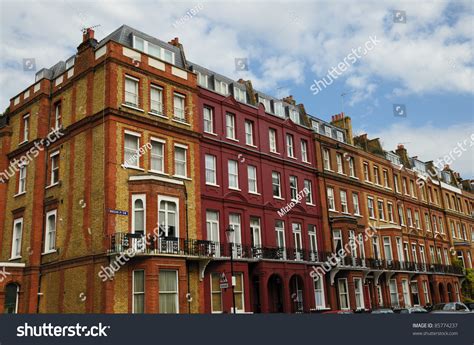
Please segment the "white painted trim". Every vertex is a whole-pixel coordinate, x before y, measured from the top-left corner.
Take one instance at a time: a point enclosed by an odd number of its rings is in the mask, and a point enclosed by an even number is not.
[[[132,175],[129,177],[129,181],[140,181],[153,180],[170,183],[179,185],[183,185],[184,183],[183,181],[170,178],[161,177],[161,176],[152,175],[146,174],[148,175]]]

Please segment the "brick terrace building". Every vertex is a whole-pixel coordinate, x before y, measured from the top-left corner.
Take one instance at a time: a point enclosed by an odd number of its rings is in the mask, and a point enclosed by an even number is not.
[[[303,312],[332,309],[368,309],[383,306],[424,305],[461,298],[462,265],[472,268],[473,201],[472,185],[447,168],[418,188],[419,176],[427,176],[432,163],[410,158],[402,146],[395,152],[384,152],[377,139],[352,138],[350,118],[338,114],[330,124],[310,116],[290,97],[280,100],[253,89],[250,81],[234,81],[186,60],[183,47],[176,38],[168,44],[124,25],[98,43],[89,29],[74,56],[36,74],[36,82],[11,100],[10,106],[0,125],[0,196],[0,267],[7,272],[0,277],[0,312],[212,313],[232,312],[232,289],[220,289],[219,282],[222,272],[230,279],[230,253],[234,260],[236,312]],[[376,236],[357,248],[321,279],[313,280],[313,270],[322,267],[329,254],[362,235],[369,224],[377,230]],[[43,142],[55,128],[59,138],[46,147]],[[232,247],[225,235],[232,228],[234,236]],[[30,151],[31,160],[17,162]]]

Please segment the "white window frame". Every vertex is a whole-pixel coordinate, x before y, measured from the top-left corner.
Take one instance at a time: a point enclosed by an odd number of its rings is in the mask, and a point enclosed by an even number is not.
[[[308,193],[306,195],[306,204],[309,205],[314,205],[313,200],[312,182],[311,180],[305,179],[304,182],[304,186],[308,191]]]
[[[161,115],[163,115],[163,88],[152,84],[150,87],[150,113],[154,115],[156,114]],[[153,95],[153,91],[158,95],[158,99],[154,99]]]
[[[158,277],[162,271],[166,271],[171,272],[171,271],[175,272],[176,276],[176,291],[161,291],[161,290],[158,285],[159,294],[159,298],[161,294],[175,294],[175,298],[176,314],[179,314],[179,306],[180,308],[179,301],[179,274],[178,270],[168,269],[160,269],[158,273]],[[163,313],[161,309],[161,302],[160,305],[160,313]]]
[[[23,141],[21,142],[27,142],[29,139],[29,122],[30,114],[28,113],[23,116]]]
[[[52,210],[46,213],[45,222],[45,229],[44,250],[44,254],[56,252],[56,245],[57,223],[58,225],[57,218],[57,210]],[[54,216],[54,228],[52,232],[48,227],[49,223],[48,220],[50,216]]]
[[[344,190],[340,190],[340,196],[341,208],[341,212],[347,214],[349,213],[348,203],[347,196],[347,192]]]
[[[328,149],[326,148],[324,148],[323,151],[323,159],[324,169],[327,170],[331,171],[331,166],[330,153]]]
[[[11,256],[10,260],[15,259],[17,259],[21,258],[22,246],[23,221],[23,217],[14,220],[13,225],[12,237]],[[19,229],[17,232],[17,226],[19,223]]]
[[[141,135],[128,131],[127,130],[124,134],[124,149],[123,166],[127,168],[140,168],[140,156],[139,152]],[[127,148],[126,145],[127,140],[127,136],[135,138],[136,142],[136,148]],[[127,160],[126,158],[127,156],[127,152],[130,156],[131,157],[135,157],[135,159],[133,160]],[[135,161],[136,159],[136,165],[134,165]]]
[[[229,139],[233,140],[237,140],[236,137],[235,117],[235,115],[231,113],[226,113],[226,138]]]
[[[174,92],[173,97],[173,118],[177,121],[182,122],[186,122],[186,96],[176,92]],[[176,106],[179,105],[181,106]]]
[[[19,163],[18,166],[19,170],[18,171],[18,188],[17,195],[23,194],[26,193],[27,181],[26,182],[27,176],[27,164]]]
[[[273,198],[281,199],[282,198],[281,181],[281,176],[280,172],[274,171],[272,171],[272,192]],[[278,195],[275,195],[273,186],[278,186]],[[275,184],[275,177],[277,177],[278,183],[279,184]]]
[[[397,283],[396,279],[390,279],[389,282],[389,288],[390,296],[391,306],[397,307],[399,306],[398,289]],[[393,287],[394,289],[394,290],[392,289]]]
[[[188,147],[184,145],[176,144],[174,144],[174,161],[175,165],[174,170],[174,176],[177,177],[187,178],[188,176],[187,158],[188,152]],[[184,160],[178,160],[177,157],[177,152],[180,150],[184,150]],[[178,165],[176,164],[184,164],[184,174],[178,174]]]
[[[290,175],[289,178],[290,196],[291,200],[293,201],[297,201],[298,191],[298,179],[296,176],[292,175]]]
[[[286,134],[287,152],[287,156],[291,158],[295,158],[294,151],[294,136],[288,133]]]
[[[217,157],[211,154],[205,154],[205,181],[206,185],[210,185],[217,186],[217,176],[216,172],[217,168]],[[207,163],[212,162],[212,166],[211,166]]]
[[[165,148],[166,143],[164,140],[156,138],[151,137],[150,142],[152,146],[150,153],[150,170],[151,172],[164,173],[165,163]],[[161,163],[161,170],[159,170],[153,169],[153,161],[157,161]],[[161,155],[153,152],[156,144],[158,146],[156,147],[161,147]]]
[[[361,215],[360,212],[359,196],[358,193],[354,192],[352,194],[352,198],[354,213],[354,215]]]
[[[256,194],[258,194],[257,172],[257,167],[255,166],[249,165],[247,166],[248,184],[248,189],[249,193]],[[253,175],[253,177],[250,176]]]
[[[228,187],[229,189],[240,190],[239,187],[239,175],[238,162],[234,160],[228,160]],[[235,172],[231,172],[231,168],[233,165]]]
[[[306,163],[309,163],[308,156],[308,144],[306,140],[302,139],[301,142],[301,151],[302,161]]]
[[[203,132],[211,134],[215,134],[214,129],[214,113],[213,108],[206,106],[204,106],[203,111]]]
[[[270,152],[274,153],[278,153],[277,144],[277,134],[275,129],[271,128],[269,128],[269,146]]]
[[[336,154],[337,172],[340,174],[344,174],[343,160],[342,155],[341,153],[337,152]]]
[[[365,309],[364,296],[364,290],[361,278],[355,278],[353,279],[354,283],[354,291],[355,295],[356,307],[357,310],[361,310]]]
[[[338,281],[338,290],[339,302],[341,310],[350,310],[350,304],[349,293],[347,283],[347,279],[345,278],[339,278]],[[345,299],[345,303],[343,303],[343,298]],[[343,304],[345,304],[344,308]]]
[[[327,192],[328,206],[328,210],[332,211],[336,211],[335,205],[334,188],[332,187],[327,187]]]
[[[254,126],[253,122],[249,120],[245,120],[244,124],[245,126],[245,139],[246,145],[252,146],[256,146],[254,144]]]
[[[145,314],[145,308],[146,304],[145,299],[145,285],[146,281],[145,276],[145,270],[141,269],[137,269],[139,270],[133,270],[132,273],[132,313],[134,314],[136,313],[135,296],[142,295],[143,295],[143,311]],[[136,291],[135,286],[135,276],[136,272],[143,272],[143,291]]]
[[[124,98],[125,105],[127,105],[138,108],[139,106],[139,79],[132,77],[128,75],[125,75]],[[133,83],[133,89],[135,90],[133,90],[127,89],[129,88],[127,87],[132,85],[131,83]],[[128,81],[129,83],[126,82]],[[55,123],[57,122],[56,120]]]
[[[57,181],[55,177],[55,172],[60,170],[59,169],[59,159],[60,159],[59,155],[60,151],[59,150],[50,154],[50,162],[51,166],[50,177],[50,186],[55,185],[59,183],[59,171],[57,175]]]

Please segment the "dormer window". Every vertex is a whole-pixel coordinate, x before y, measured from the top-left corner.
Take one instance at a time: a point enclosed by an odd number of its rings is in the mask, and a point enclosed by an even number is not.
[[[290,109],[290,119],[295,123],[299,124],[299,113],[297,109]]]
[[[42,71],[39,71],[36,75],[35,81],[38,81],[44,78],[44,70],[40,70]]]
[[[339,141],[344,142],[344,136],[342,131],[336,131],[337,139]]]
[[[221,94],[226,95],[230,94],[229,93],[228,88],[228,84],[222,81],[217,81],[216,79],[215,84],[215,91],[216,91]]]
[[[70,59],[66,61],[66,70],[67,70],[73,67],[75,62],[75,57],[74,57],[70,58]]]
[[[319,132],[319,124],[318,122],[313,120],[312,122],[312,126],[313,130],[317,132],[318,134]]]
[[[235,99],[241,102],[246,103],[246,91],[236,87],[234,87],[234,95]]]
[[[208,76],[199,72],[198,73],[198,84],[203,87],[208,88]]]
[[[328,126],[324,126],[325,134],[326,136],[331,137],[332,137],[332,131],[330,127]]]
[[[271,104],[270,100],[263,98],[259,97],[259,102],[263,104],[265,108],[265,111],[269,113],[273,112],[271,110]]]
[[[141,38],[133,35],[133,48],[160,59],[165,61],[171,64],[175,64],[175,56],[174,52],[156,45]]]
[[[274,111],[277,116],[284,117],[284,108],[282,103],[280,102],[274,102]]]

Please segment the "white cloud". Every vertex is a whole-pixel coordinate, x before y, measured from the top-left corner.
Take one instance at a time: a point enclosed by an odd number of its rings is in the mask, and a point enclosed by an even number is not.
[[[431,123],[419,127],[412,127],[407,124],[394,124],[387,128],[377,131],[369,131],[369,138],[380,138],[384,149],[388,151],[395,150],[398,144],[403,143],[407,149],[409,156],[417,156],[423,161],[437,160],[438,158],[444,160],[444,156],[452,154],[455,159],[450,165],[452,169],[459,172],[463,178],[471,178],[474,174],[474,123],[469,123],[459,124],[446,127],[438,127]],[[453,151],[456,146],[462,151],[462,155],[458,158],[457,154]],[[459,142],[461,146],[457,146]]]

